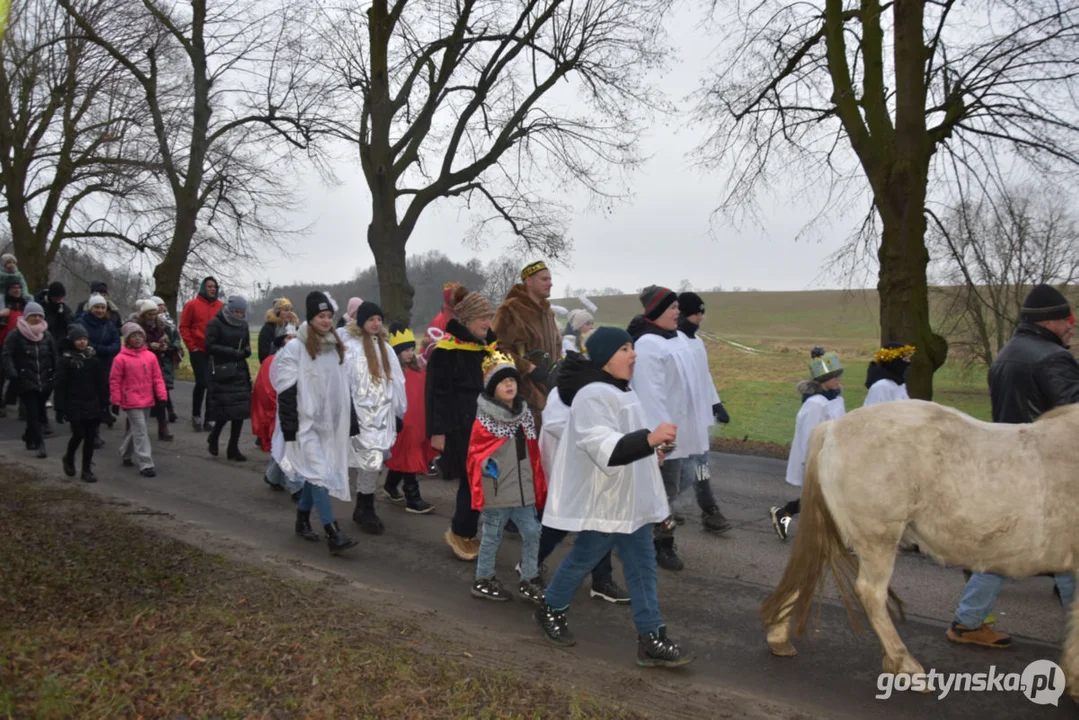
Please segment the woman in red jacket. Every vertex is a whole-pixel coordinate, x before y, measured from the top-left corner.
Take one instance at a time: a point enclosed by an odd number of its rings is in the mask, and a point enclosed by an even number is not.
[[[218,283],[214,277],[206,277],[202,282],[197,296],[184,305],[181,314],[179,330],[182,339],[189,352],[195,380],[193,396],[192,424],[197,433],[203,429],[202,417],[203,401],[209,386],[210,376],[209,356],[205,347],[205,336],[207,327],[224,304],[218,297]]]
[[[426,435],[425,389],[426,385],[426,375],[415,352],[416,340],[411,330],[395,324],[391,326],[389,340],[404,370],[405,382],[406,411],[395,442],[385,463],[389,472],[383,488],[385,494],[391,501],[398,502],[405,499],[407,512],[425,514],[434,510],[434,506],[422,500],[417,475],[426,473],[436,454]],[[403,481],[403,494],[398,490]]]

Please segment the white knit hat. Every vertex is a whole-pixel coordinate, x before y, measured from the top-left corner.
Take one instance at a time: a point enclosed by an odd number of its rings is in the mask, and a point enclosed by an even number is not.
[[[108,305],[106,300],[103,295],[98,294],[94,294],[90,296],[90,297],[86,305],[86,309],[91,309],[97,305],[104,305],[107,309]]]
[[[143,314],[150,311],[158,311],[158,304],[151,300],[143,299],[136,302],[136,313],[141,316]]]
[[[581,309],[574,309],[568,313],[567,322],[570,328],[574,331],[578,331],[588,323],[594,323],[594,317],[588,311]]]

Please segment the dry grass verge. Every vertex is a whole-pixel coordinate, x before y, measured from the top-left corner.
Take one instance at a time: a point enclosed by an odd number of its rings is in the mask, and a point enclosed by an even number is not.
[[[359,718],[639,718],[624,708],[468,663],[463,652],[411,625],[377,617],[312,582],[290,581],[208,554],[145,529],[82,490],[47,484],[28,470],[6,464],[0,478],[0,650],[0,717],[68,718],[72,717]]]

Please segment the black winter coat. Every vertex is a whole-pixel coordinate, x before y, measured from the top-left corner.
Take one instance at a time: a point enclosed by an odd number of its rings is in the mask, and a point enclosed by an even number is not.
[[[5,340],[2,352],[4,372],[6,377],[12,379],[17,378],[20,392],[35,391],[49,391],[55,386],[58,358],[56,343],[47,331],[41,341],[35,342],[28,340],[15,328],[10,332]]]
[[[997,356],[989,370],[989,381],[993,421],[1003,423],[1030,423],[1041,415],[1059,406],[1079,402],[1079,362],[1054,333],[1038,325],[1021,322],[1012,338]]]
[[[53,303],[48,296],[48,289],[38,292],[37,299],[44,309],[46,322],[50,333],[57,342],[66,339],[69,326],[73,323],[73,312],[65,303]]]
[[[56,412],[66,420],[77,421],[100,419],[102,414],[101,408],[110,404],[108,381],[102,369],[102,364],[91,346],[83,352],[76,350],[70,340],[66,338],[62,342],[54,398]]]
[[[247,359],[251,354],[250,332],[248,324],[244,321],[237,325],[232,325],[223,317],[228,308],[222,308],[217,315],[207,326],[205,346],[211,360],[212,374],[208,397],[207,420],[215,422],[248,419],[250,415],[252,384]]]
[[[428,363],[426,381],[426,410],[427,436],[446,435],[446,448],[442,456],[449,467],[464,469],[472,427],[476,418],[478,397],[484,388],[482,364],[487,354],[482,351],[466,349],[449,349],[436,347],[432,352]],[[462,342],[471,343],[480,342],[455,318],[447,324],[446,332]],[[497,339],[490,329],[483,344],[489,345]]]

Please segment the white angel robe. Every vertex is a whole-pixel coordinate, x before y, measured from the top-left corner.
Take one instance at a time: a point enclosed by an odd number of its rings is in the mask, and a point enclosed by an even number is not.
[[[381,341],[391,361],[391,376],[375,383],[370,374],[362,339],[354,335],[346,328],[339,328],[337,332],[345,347],[345,361],[353,403],[360,427],[360,434],[351,438],[349,445],[349,467],[371,472],[379,472],[396,438],[396,428],[395,417],[403,418],[407,405],[404,393],[404,374],[395,353],[388,343]]]
[[[906,385],[900,385],[890,379],[880,379],[873,384],[870,388],[864,403],[863,407],[883,402],[906,400],[910,399]]]
[[[614,449],[623,436],[646,427],[643,408],[636,393],[623,391],[608,383],[594,382],[583,387],[576,395],[548,477],[548,493],[543,519],[544,526],[573,532],[588,531],[630,534],[643,526],[660,522],[669,516],[670,512],[656,456],[652,455],[624,466],[609,467],[608,462]]]
[[[570,408],[562,400],[556,387],[549,392],[543,415],[543,422],[538,443],[540,448],[542,466],[548,479],[551,477],[554,465],[555,456],[570,416]]]
[[[686,381],[688,388],[685,426],[679,426],[677,441],[678,447],[671,457],[676,458],[680,456],[678,452],[684,447],[687,456],[705,455],[710,449],[710,429],[716,422],[711,408],[720,402],[709,367],[707,350],[701,337],[690,338],[679,330],[679,334],[684,344],[685,359],[687,368]]]
[[[845,402],[842,394],[831,401],[821,394],[816,394],[807,399],[803,404],[796,418],[795,434],[791,446],[788,463],[786,479],[787,483],[799,487],[803,486],[804,470],[810,435],[814,428],[822,422],[837,419],[845,415]]]
[[[349,383],[345,367],[341,365],[336,351],[320,353],[313,361],[304,346],[309,326],[305,323],[299,328],[298,339],[288,343],[278,351],[270,372],[271,383],[278,394],[297,386],[298,433],[295,441],[286,443],[281,432],[281,424],[278,420],[272,441],[273,457],[285,473],[295,480],[304,480],[327,489],[331,496],[344,501],[351,501],[348,473],[348,454],[350,423]]]
[[[644,422],[641,426],[653,431],[661,424],[670,423],[678,426],[676,448],[668,457],[673,460],[682,459],[708,450],[690,451],[694,444],[693,420],[689,414],[689,402],[688,397],[690,364],[689,351],[682,335],[669,339],[653,333],[642,335],[633,345],[637,355],[636,364],[630,385],[639,398],[644,414]]]

